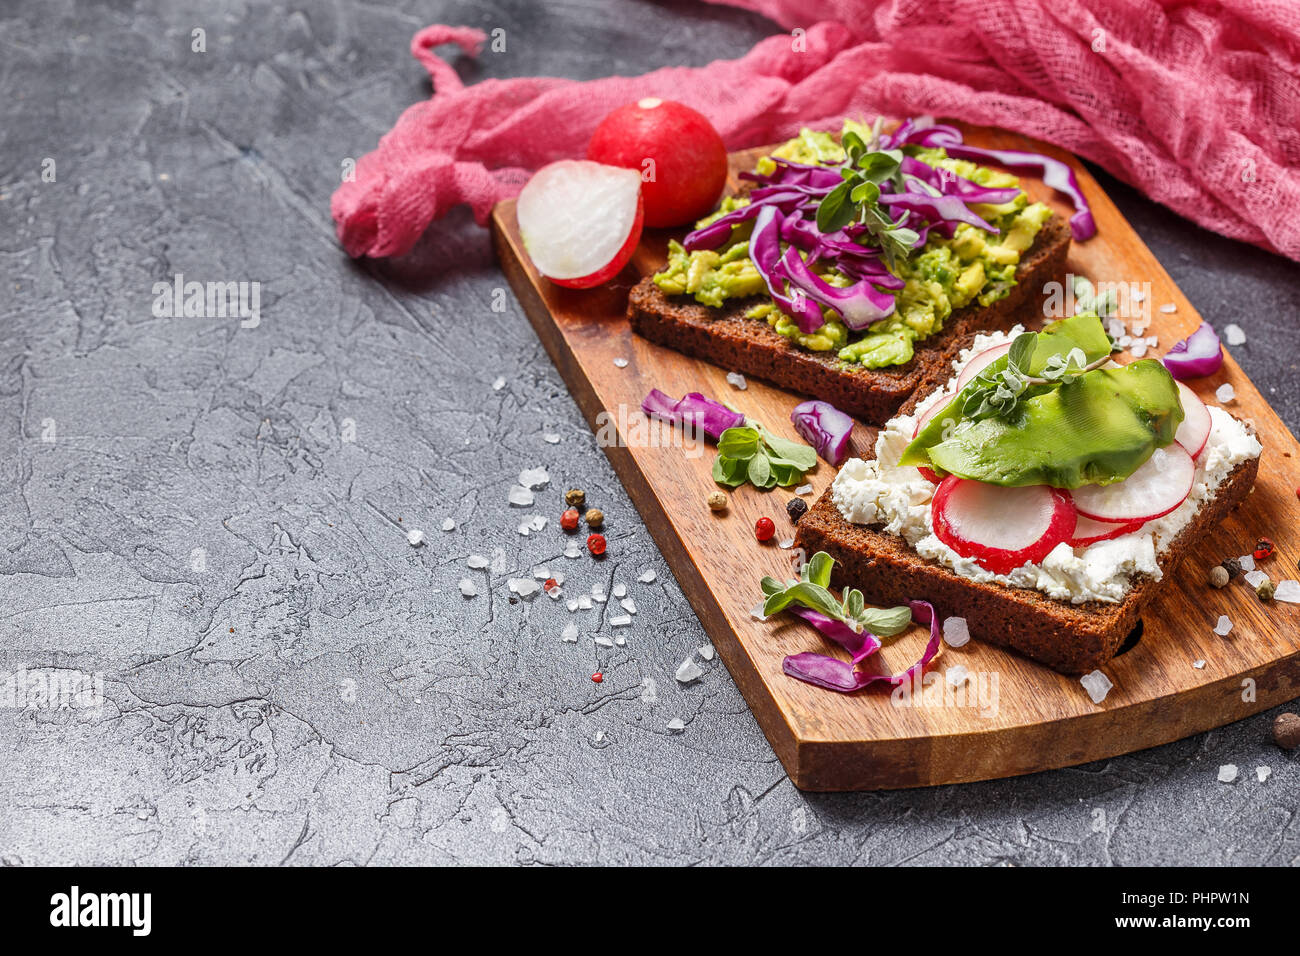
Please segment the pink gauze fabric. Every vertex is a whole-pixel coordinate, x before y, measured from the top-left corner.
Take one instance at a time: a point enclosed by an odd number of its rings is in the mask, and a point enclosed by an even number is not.
[[[467,87],[433,48],[451,43],[473,56],[487,38],[477,29],[434,25],[415,34],[411,50],[432,76],[434,96],[409,108],[333,195],[331,208],[341,243],[351,256],[393,256],[409,251],[430,223],[458,204],[469,203],[481,225],[496,202],[517,194],[530,172],[555,159],[582,157],[593,129],[612,108],[648,95],[678,100],[706,114],[731,150],[788,139],[802,126],[833,129],[844,115],[900,117],[927,113],[1025,133],[1083,156],[1205,228],[1300,259],[1300,8],[1294,0],[884,0],[712,0],[762,13],[787,31],[762,40],[744,57],[699,68],[669,67],[640,76],[580,82],[556,78],[492,79]]]

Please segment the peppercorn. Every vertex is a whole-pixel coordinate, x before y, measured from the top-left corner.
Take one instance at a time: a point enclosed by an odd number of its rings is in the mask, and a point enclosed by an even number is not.
[[[568,531],[573,531],[577,529],[579,522],[580,514],[577,508],[568,508],[561,515],[560,523],[563,530]]]
[[[1228,584],[1230,577],[1227,569],[1220,565],[1216,565],[1210,569],[1209,576],[1209,585],[1215,588],[1221,588]]]
[[[585,514],[585,520],[589,527],[595,528],[599,528],[603,525],[604,517],[603,513],[600,509],[594,508],[589,508]]]
[[[605,553],[607,545],[606,539],[600,534],[592,534],[588,536],[586,543],[588,549],[594,556],[600,556]]]
[[[1256,593],[1260,600],[1265,602],[1270,601],[1274,598],[1275,590],[1275,586],[1271,580],[1266,577],[1256,586]]]
[[[765,516],[758,519],[755,526],[755,532],[757,540],[761,542],[765,542],[771,539],[775,533],[775,525],[771,518]]]
[[[591,680],[596,683],[601,683],[603,680],[603,672],[596,672],[591,676]]]
[[[1300,715],[1288,712],[1279,715],[1273,720],[1272,730],[1275,743],[1280,747],[1287,750],[1294,750],[1300,747]]]
[[[548,592],[559,585],[555,578],[547,578],[543,585],[543,590]]]
[[[585,491],[581,489],[571,489],[566,492],[564,497],[566,504],[575,507],[579,507],[583,505],[585,501]]]
[[[1265,560],[1273,555],[1275,548],[1274,542],[1266,537],[1260,537],[1253,552],[1253,556],[1255,560]]]
[[[802,498],[795,497],[791,499],[787,502],[786,509],[791,521],[795,523],[808,511],[807,504]]]
[[[709,508],[714,511],[721,511],[727,508],[728,500],[726,493],[720,490],[715,490],[707,497],[707,503]]]
[[[1230,579],[1235,578],[1242,573],[1241,565],[1238,559],[1234,558],[1227,558],[1220,564],[1227,572]]]

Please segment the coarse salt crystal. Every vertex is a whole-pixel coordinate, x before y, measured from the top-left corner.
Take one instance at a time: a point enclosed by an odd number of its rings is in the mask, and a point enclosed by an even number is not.
[[[1107,676],[1099,670],[1095,670],[1080,678],[1080,682],[1087,691],[1092,701],[1097,704],[1103,703],[1109,692],[1114,686]]]
[[[499,391],[506,385],[506,378],[503,376],[499,376],[493,381],[492,386],[493,390]]]
[[[534,580],[530,578],[510,578],[508,582],[508,589],[522,597],[529,596],[540,590],[540,585]]]
[[[1261,765],[1255,768],[1257,779],[1260,783],[1264,782],[1270,777],[1272,772],[1270,767]]]
[[[969,673],[967,668],[961,664],[955,664],[947,669],[945,673],[945,677],[949,685],[955,687],[959,687],[969,679]]]
[[[531,533],[527,523],[521,523],[517,529],[518,533],[523,536],[527,536]]]
[[[1168,314],[1176,312],[1177,308],[1176,304],[1172,303],[1165,303],[1159,307],[1161,312]]]
[[[583,594],[577,598],[577,605],[579,609],[586,610],[592,609],[593,605],[593,600],[591,596]]]
[[[533,492],[527,488],[520,485],[513,485],[508,494],[508,498],[509,504],[513,506],[524,507],[532,505],[535,499]]]
[[[629,363],[627,358],[619,357],[613,360],[614,365],[619,368],[626,368]]]
[[[1128,347],[1133,341],[1132,336],[1125,334],[1118,337],[1117,343],[1122,347]]]
[[[575,624],[571,623],[565,625],[561,632],[561,640],[567,643],[576,643],[578,636],[578,629]]]
[[[488,567],[489,563],[487,558],[478,554],[471,554],[466,560],[466,565],[472,569],[480,569]]]
[[[556,433],[544,433],[543,436],[544,441],[550,444],[558,444],[561,440],[561,436]]]
[[[786,538],[778,542],[779,548],[787,550],[793,546],[794,542],[794,538]]]
[[[704,672],[691,658],[687,658],[677,669],[674,676],[677,681],[681,683],[688,683],[696,680],[703,676]]]
[[[518,476],[518,482],[521,486],[531,489],[541,487],[549,483],[549,475],[547,470],[543,465],[535,468],[522,470]]]
[[[1255,565],[1253,555],[1249,554],[1238,557],[1238,563],[1243,571],[1250,571],[1255,570]]]
[[[447,518],[442,523],[441,527],[444,532],[449,532],[455,529],[456,525],[455,519]]]
[[[736,372],[729,372],[726,376],[726,381],[734,387],[740,390],[747,390],[747,384],[745,377],[741,374]]]
[[[532,568],[532,573],[534,577],[544,581],[551,576],[548,566],[543,565],[539,565]]]
[[[553,600],[559,601],[563,595],[563,589],[557,584],[548,589],[544,589],[548,596]]]
[[[1194,661],[1192,665],[1194,669],[1204,669],[1207,662],[1202,659],[1198,659],[1200,660]]]
[[[1214,633],[1219,636],[1227,636],[1233,628],[1233,624],[1227,615],[1221,615],[1218,619],[1214,628]]]
[[[807,495],[811,493],[813,489],[811,483],[806,483],[795,488],[795,494],[801,496]]]
[[[628,597],[621,600],[620,605],[630,614],[636,614],[637,610],[636,606],[632,598]]]
[[[1256,569],[1244,574],[1244,578],[1249,585],[1253,588],[1258,588],[1261,583],[1269,578],[1266,572]]]
[[[1233,346],[1244,344],[1246,340],[1246,336],[1243,330],[1239,326],[1235,324],[1228,324],[1224,329],[1224,337],[1228,345]]]
[[[679,718],[674,718],[668,722],[666,726],[669,731],[676,733],[683,732],[685,728],[684,722]]]
[[[626,626],[631,624],[632,618],[628,615],[620,615],[609,618],[610,625],[614,627],[619,627]]]
[[[616,583],[612,589],[612,593],[615,598],[621,598],[625,596],[627,592],[626,585],[622,583]]]
[[[1219,766],[1218,775],[1218,781],[1224,783],[1233,783],[1238,777],[1238,767],[1234,764],[1227,764]]]
[[[472,597],[477,595],[477,589],[475,584],[470,578],[462,578],[459,582],[459,589],[464,597]]]
[[[424,531],[417,529],[413,529],[408,532],[407,537],[408,544],[412,547],[418,547],[424,543],[425,538]]]
[[[567,544],[563,553],[563,557],[570,560],[577,559],[582,556],[582,547],[575,542],[571,542]]]
[[[542,531],[546,526],[549,520],[545,516],[537,515],[533,515],[527,520],[532,530],[537,531]]]
[[[1142,358],[1145,354],[1148,347],[1145,341],[1137,340],[1130,346],[1130,352],[1134,358]]]
[[[640,574],[637,580],[641,583],[651,583],[656,580],[657,575],[655,571],[651,569],[648,569]]]
[[[715,650],[712,644],[707,644],[699,648],[697,652],[702,659],[706,661],[711,661],[715,655]]]
[[[598,603],[605,603],[607,598],[602,586],[598,585],[593,585],[591,593],[591,599]]]
[[[1215,392],[1216,399],[1221,403],[1227,403],[1233,401],[1235,397],[1235,389],[1230,383],[1224,383],[1217,388]]]
[[[613,640],[616,645],[621,647],[626,645],[626,638],[620,635]]]
[[[613,642],[610,638],[603,636],[598,636],[593,639],[596,645],[609,648],[614,646]]]
[[[1286,579],[1277,584],[1274,595],[1274,600],[1292,603],[1300,603],[1300,582],[1290,579]]]
[[[970,638],[968,623],[964,617],[949,617],[943,621],[943,633],[944,641],[950,646],[956,648],[961,647],[968,643]]]
[[[565,603],[567,608],[571,613],[578,611],[578,601],[575,599],[571,599]]]

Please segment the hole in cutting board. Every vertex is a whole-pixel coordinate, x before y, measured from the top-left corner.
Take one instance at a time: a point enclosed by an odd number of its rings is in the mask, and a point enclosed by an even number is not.
[[[1144,623],[1140,618],[1137,623],[1127,636],[1115,656],[1116,657],[1123,655],[1139,644],[1144,632]]]

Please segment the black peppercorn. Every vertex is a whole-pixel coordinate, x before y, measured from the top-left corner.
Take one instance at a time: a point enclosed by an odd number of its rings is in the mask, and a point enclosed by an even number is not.
[[[1235,578],[1241,574],[1241,565],[1237,558],[1229,558],[1220,563],[1221,565],[1228,573],[1230,579]]]
[[[805,514],[808,509],[805,501],[801,498],[796,497],[791,499],[787,502],[786,509],[791,521],[796,522]]]

